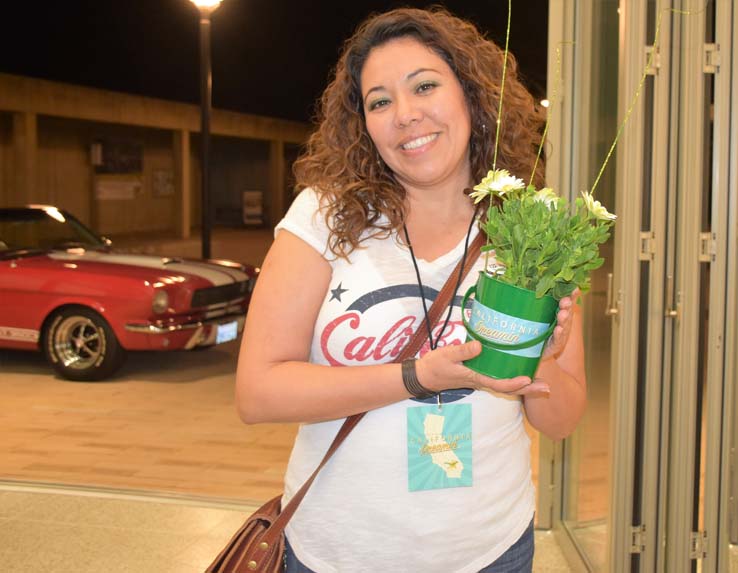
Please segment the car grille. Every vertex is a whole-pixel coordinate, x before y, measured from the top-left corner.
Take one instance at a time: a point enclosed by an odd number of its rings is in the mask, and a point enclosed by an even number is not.
[[[209,306],[226,302],[242,297],[247,293],[248,287],[247,281],[240,282],[216,287],[205,288],[196,290],[193,296],[192,303],[193,308]]]

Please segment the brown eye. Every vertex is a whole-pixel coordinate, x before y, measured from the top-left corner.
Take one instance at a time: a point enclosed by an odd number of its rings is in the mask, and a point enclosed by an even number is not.
[[[430,91],[438,85],[437,83],[429,81],[425,81],[418,85],[416,89],[416,93],[422,93]]]
[[[375,100],[371,102],[368,106],[369,111],[372,111],[379,108],[384,107],[390,103],[390,99],[383,98],[381,99]]]

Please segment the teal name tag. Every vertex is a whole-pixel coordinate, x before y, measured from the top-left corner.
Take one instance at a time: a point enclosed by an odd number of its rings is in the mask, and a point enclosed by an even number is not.
[[[407,408],[408,485],[410,491],[417,491],[457,487],[467,487],[472,485],[472,412],[470,404],[444,404],[440,410],[437,405]]]

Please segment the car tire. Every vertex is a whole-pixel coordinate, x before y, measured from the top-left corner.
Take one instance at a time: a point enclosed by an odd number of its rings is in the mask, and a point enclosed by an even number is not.
[[[125,351],[120,345],[111,327],[103,317],[91,309],[79,306],[61,308],[51,314],[43,335],[43,349],[47,359],[53,368],[64,378],[77,381],[100,381],[112,375],[121,365],[125,358]]]

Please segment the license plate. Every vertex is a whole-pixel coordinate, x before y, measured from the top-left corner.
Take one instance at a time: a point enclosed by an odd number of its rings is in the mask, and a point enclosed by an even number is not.
[[[217,325],[216,340],[216,344],[224,343],[236,339],[238,334],[238,325],[237,321],[233,321],[226,323]]]

